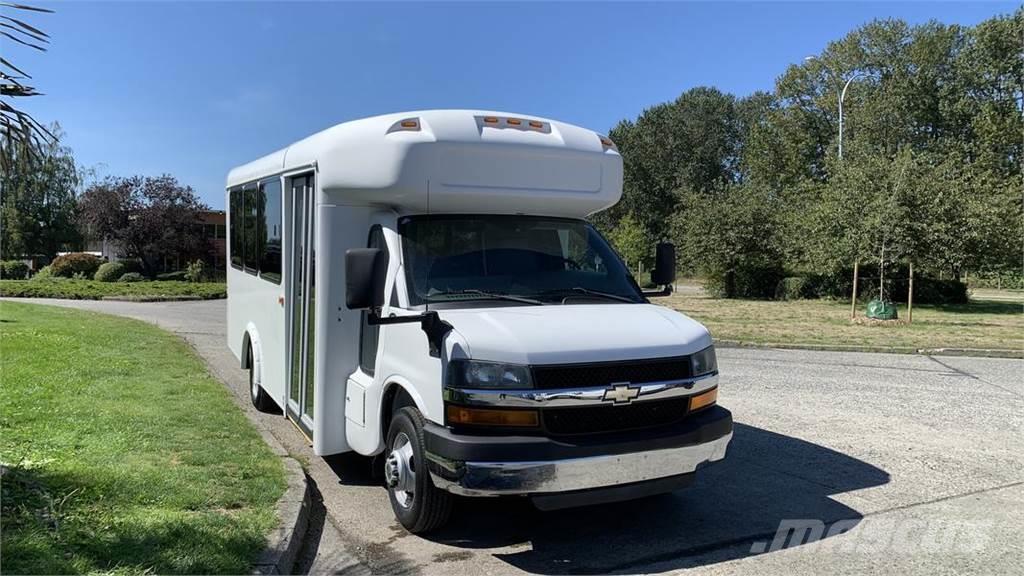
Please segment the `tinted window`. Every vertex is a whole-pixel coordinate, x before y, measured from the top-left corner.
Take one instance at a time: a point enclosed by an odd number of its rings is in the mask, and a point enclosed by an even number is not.
[[[244,224],[243,241],[244,246],[243,253],[243,259],[245,270],[255,273],[258,268],[259,244],[260,232],[258,228],[259,206],[257,187],[253,187],[243,189],[243,219]]]
[[[275,283],[280,283],[282,266],[282,198],[280,181],[275,180],[261,184],[259,190],[259,254],[259,271],[262,278]]]
[[[241,189],[236,188],[231,190],[229,196],[230,258],[232,266],[238,268],[242,268],[243,258],[243,229],[242,222],[243,218],[242,205],[242,194]]]

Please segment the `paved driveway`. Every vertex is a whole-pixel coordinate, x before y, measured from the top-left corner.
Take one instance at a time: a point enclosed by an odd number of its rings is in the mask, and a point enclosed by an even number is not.
[[[317,459],[299,433],[281,416],[263,415],[260,422],[303,461],[322,494],[327,518],[307,554],[312,571],[450,574],[668,572],[687,568],[708,573],[862,573],[866,572],[1016,574],[1024,572],[1024,360],[771,350],[723,349],[718,352],[722,372],[720,403],[733,410],[737,429],[726,461],[705,469],[691,488],[678,493],[608,506],[541,513],[522,500],[462,500],[450,527],[426,538],[409,535],[394,522],[384,490],[370,478],[368,460],[350,455]],[[224,302],[151,303],[47,301],[149,320],[188,339],[238,396],[247,395],[245,374],[223,344]],[[816,544],[775,540],[780,521],[804,526]]]

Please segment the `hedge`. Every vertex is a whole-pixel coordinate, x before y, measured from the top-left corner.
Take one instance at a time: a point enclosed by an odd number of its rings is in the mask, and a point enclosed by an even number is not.
[[[125,265],[120,262],[105,262],[97,270],[94,276],[94,280],[101,282],[114,282],[116,281],[128,272]]]
[[[93,278],[102,261],[97,257],[91,254],[85,253],[71,253],[56,257],[50,264],[51,271],[54,276],[57,276],[70,278],[79,275],[89,279]]]
[[[782,268],[777,266],[765,266],[741,264],[730,270],[709,275],[705,284],[706,291],[714,297],[731,298],[771,299],[775,297],[777,286],[784,276]]]
[[[143,282],[99,282],[92,280],[80,280],[64,278],[55,278],[47,280],[0,280],[0,296],[12,297],[60,298],[97,300],[105,298],[146,299],[156,300],[165,299],[217,299],[226,297],[226,283],[163,282],[159,281]]]
[[[30,270],[28,265],[24,262],[19,260],[9,260],[0,262],[0,277],[7,279],[25,279],[28,275]]]

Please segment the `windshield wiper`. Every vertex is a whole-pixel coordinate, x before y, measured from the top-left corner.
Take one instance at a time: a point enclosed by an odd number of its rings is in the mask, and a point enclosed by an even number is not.
[[[591,296],[602,297],[608,299],[631,303],[638,303],[637,300],[629,297],[607,292],[599,291],[577,286],[576,287],[547,291],[546,294],[556,294],[570,292],[575,292]]]
[[[464,289],[466,290],[450,291],[437,293],[429,296],[464,295],[475,295],[490,299],[513,301],[533,305],[543,305],[543,302],[535,299],[519,296],[507,294],[486,292],[481,290],[473,289]]]

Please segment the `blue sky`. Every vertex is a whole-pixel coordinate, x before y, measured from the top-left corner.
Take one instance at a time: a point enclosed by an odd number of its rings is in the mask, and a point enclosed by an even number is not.
[[[36,87],[47,95],[32,99],[24,107],[42,121],[60,121],[78,162],[102,175],[171,174],[192,187],[211,206],[222,210],[224,178],[229,169],[336,123],[381,113],[428,108],[489,108],[551,117],[602,131],[692,87],[707,84],[740,95],[773,88],[775,78],[786,68],[872,18],[899,17],[914,23],[930,20],[970,25],[1015,8],[1016,3],[687,3],[661,4],[565,3],[556,4],[436,3],[397,4],[230,2],[29,2],[55,9],[56,14],[27,16],[54,37],[50,51],[39,55],[4,42],[3,55],[33,75]]]

